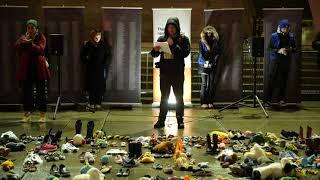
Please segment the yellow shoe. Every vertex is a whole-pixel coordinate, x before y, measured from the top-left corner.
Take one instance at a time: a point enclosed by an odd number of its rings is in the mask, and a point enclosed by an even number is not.
[[[25,112],[23,117],[20,121],[20,122],[25,123],[31,122],[31,112]]]
[[[45,112],[40,112],[40,117],[38,122],[42,123],[46,122],[46,119]]]

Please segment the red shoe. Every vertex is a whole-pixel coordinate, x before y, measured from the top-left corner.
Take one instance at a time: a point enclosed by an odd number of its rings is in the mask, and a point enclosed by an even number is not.
[[[37,146],[35,149],[35,151],[48,151],[46,152],[50,151],[54,151],[58,149],[59,148],[55,145],[49,144],[47,143],[40,146]]]

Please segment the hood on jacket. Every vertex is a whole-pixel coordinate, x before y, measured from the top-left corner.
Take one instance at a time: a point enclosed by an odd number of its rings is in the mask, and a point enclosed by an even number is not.
[[[204,28],[203,29],[200,35],[201,39],[202,42],[205,43],[206,46],[209,51],[211,49],[207,41],[206,36],[207,33],[211,33],[212,35],[212,40],[220,41],[219,40],[219,36],[216,30],[213,26],[207,26]]]
[[[168,37],[169,36],[168,31],[168,27],[170,24],[175,26],[177,31],[176,30],[176,35],[177,37],[180,36],[180,30],[181,32],[179,20],[177,17],[172,17],[168,18],[168,19],[166,23],[165,30],[165,37]]]
[[[290,25],[288,19],[284,19],[282,20],[281,20],[278,26],[277,31],[279,33],[281,33],[281,28],[289,27],[290,29]]]

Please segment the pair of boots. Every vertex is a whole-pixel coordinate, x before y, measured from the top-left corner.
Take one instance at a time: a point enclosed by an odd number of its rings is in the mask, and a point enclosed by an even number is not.
[[[89,121],[87,124],[87,134],[85,138],[86,142],[86,144],[90,144],[91,140],[92,142],[93,137],[94,125],[94,121]],[[81,134],[82,125],[82,121],[81,120],[77,120],[75,124],[75,133],[77,134]]]
[[[140,142],[130,142],[128,146],[129,156],[131,158],[139,158],[142,154],[142,143]]]
[[[31,121],[31,112],[25,112],[23,118],[19,121],[25,123],[30,123]],[[40,112],[40,117],[38,121],[39,122],[43,123],[46,122],[46,117],[45,112]]]
[[[303,143],[305,142],[305,139],[303,133],[304,135],[303,131],[303,127],[300,126],[299,131],[299,141]],[[312,128],[308,126],[307,127],[306,139],[308,139],[306,140],[311,139],[312,133]]]
[[[211,134],[207,134],[207,153],[213,154],[217,154],[219,152],[218,149],[218,136],[217,134],[213,134],[212,137],[212,141],[210,135]]]
[[[154,123],[154,128],[156,129],[165,127],[165,118],[163,118],[159,117],[158,121],[157,121],[155,125]],[[177,117],[178,129],[184,129],[184,121],[183,117]]]
[[[48,133],[46,136],[45,134],[42,144],[49,143],[47,144],[57,145],[61,138],[62,132],[61,130],[56,131],[58,132],[53,132],[52,129],[53,128],[51,128]]]

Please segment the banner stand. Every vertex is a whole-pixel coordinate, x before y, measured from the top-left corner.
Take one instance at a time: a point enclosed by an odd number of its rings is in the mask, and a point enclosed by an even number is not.
[[[103,40],[111,47],[111,58],[110,66],[106,74],[106,91],[103,104],[114,106],[141,106],[141,35],[142,13],[142,7],[101,7],[102,13],[102,23],[104,34]]]

